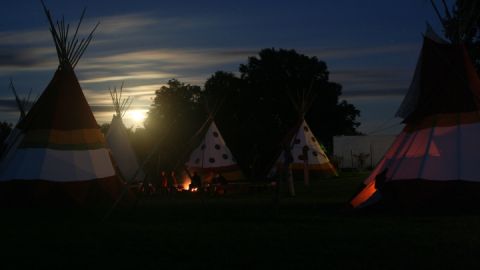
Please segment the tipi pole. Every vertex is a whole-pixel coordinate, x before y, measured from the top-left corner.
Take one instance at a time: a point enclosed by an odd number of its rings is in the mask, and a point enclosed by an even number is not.
[[[373,154],[374,150],[373,145],[374,144],[370,143],[370,154],[371,166],[369,166],[373,168],[374,166],[373,161],[374,159],[373,155],[375,154]]]
[[[424,171],[425,165],[429,156],[429,153],[432,141],[434,134],[437,121],[437,117],[435,117],[432,124],[432,127],[429,133],[427,144],[424,154],[421,161],[419,172],[417,178],[420,179],[421,179],[422,176]]]
[[[288,174],[287,176],[289,191],[289,193],[291,197],[295,197],[296,196],[294,183],[293,179],[293,175],[291,166],[289,163],[287,173]]]
[[[303,152],[303,156],[304,174],[304,185],[307,187],[309,187],[310,174],[309,173],[309,166],[308,149],[309,151],[308,146],[305,145],[302,150]]]
[[[354,168],[354,160],[353,155],[353,151],[351,148],[350,152],[351,162],[351,167],[353,171]]]

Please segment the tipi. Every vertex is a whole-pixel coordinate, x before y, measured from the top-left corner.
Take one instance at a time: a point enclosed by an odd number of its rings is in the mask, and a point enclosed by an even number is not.
[[[19,118],[13,129],[5,140],[2,144],[0,151],[0,162],[6,156],[7,156],[10,151],[15,148],[17,143],[22,136],[22,131],[18,127],[19,123],[24,119],[28,110],[29,105],[30,101],[30,97],[31,91],[27,96],[22,99],[18,94],[15,88],[12,79],[10,82],[10,88],[13,94],[18,108],[19,113]]]
[[[365,186],[351,201],[351,206],[360,207],[377,203],[405,207],[426,207],[442,205],[449,206],[469,206],[480,203],[480,171],[478,167],[480,156],[480,81],[464,45],[460,44],[451,44],[427,32],[411,86],[396,115],[402,117],[406,125],[371,175],[364,182]]]
[[[115,113],[113,117],[108,131],[106,135],[106,142],[111,151],[114,160],[123,179],[128,182],[141,182],[145,176],[139,165],[136,155],[129,141],[127,131],[122,119],[132,101],[130,97],[126,99],[122,99],[123,83],[118,92],[116,88],[110,91],[110,93]]]
[[[298,113],[298,119],[291,130],[284,139],[284,144],[287,143],[289,144],[284,146],[291,152],[287,154],[284,147],[269,173],[272,174],[284,165],[286,156],[291,156],[289,171],[289,177],[290,193],[294,195],[292,172],[303,172],[305,185],[309,186],[309,178],[310,172],[315,172],[325,176],[337,176],[337,171],[330,161],[328,157],[325,153],[325,149],[316,138],[306,121],[305,116],[315,97],[312,89],[314,82],[313,80],[310,89],[300,91],[295,99],[291,94],[290,99]]]
[[[97,204],[101,202],[110,203],[118,198],[122,190],[122,184],[116,173],[102,134],[82,91],[74,72],[75,67],[92,38],[93,30],[87,38],[78,42],[77,35],[83,16],[80,20],[72,39],[69,35],[69,27],[62,21],[56,23],[56,28],[49,11],[43,6],[50,24],[50,28],[56,48],[59,64],[58,68],[49,84],[25,117],[18,125],[23,134],[18,144],[8,157],[2,160],[0,167],[0,202],[2,206],[26,206],[47,205],[60,206]]]
[[[237,181],[245,178],[240,168],[227,145],[226,144],[213,119],[211,119],[208,129],[197,148],[191,153],[189,158],[185,165],[189,172],[196,172],[202,175],[207,180],[217,173],[221,173],[228,181]]]
[[[306,152],[307,163],[310,171],[319,172],[326,175],[337,175],[336,170],[325,153],[325,150],[323,146],[316,138],[304,118],[290,144],[291,148],[291,152],[293,160],[291,164],[293,170],[304,170],[305,162],[305,154]]]

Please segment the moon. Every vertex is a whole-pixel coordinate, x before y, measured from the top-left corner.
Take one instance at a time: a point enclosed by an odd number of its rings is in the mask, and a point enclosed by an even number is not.
[[[142,124],[146,117],[146,111],[140,110],[133,110],[129,111],[129,117],[136,125]]]

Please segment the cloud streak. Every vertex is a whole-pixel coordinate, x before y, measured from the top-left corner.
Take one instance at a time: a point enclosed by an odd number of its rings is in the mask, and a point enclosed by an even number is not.
[[[400,44],[377,46],[366,46],[362,47],[352,46],[348,47],[322,48],[312,48],[304,50],[309,54],[316,55],[320,59],[342,59],[362,57],[376,55],[406,53],[414,52],[418,51],[418,44],[403,43],[405,44]]]
[[[343,88],[343,93],[342,98],[351,100],[358,99],[397,97],[403,97],[410,84],[411,71],[406,69],[392,68],[388,69],[372,68],[364,68],[360,69],[348,69],[331,71],[331,80],[342,84]]]
[[[155,17],[147,12],[110,16],[100,18],[101,24],[90,47],[76,69],[79,80],[83,87],[87,99],[99,121],[110,121],[112,110],[108,87],[119,86],[122,81],[126,81],[125,96],[134,96],[133,109],[148,109],[155,91],[165,84],[168,79],[177,78],[188,83],[201,85],[214,71],[221,70],[236,72],[240,64],[245,63],[250,56],[256,56],[261,47],[250,46],[246,47],[234,44],[229,46],[214,46],[197,42],[196,44],[183,43],[181,47],[176,39],[185,41],[189,34],[200,30],[205,31],[216,24],[216,19],[203,17]],[[5,74],[16,73],[29,75],[36,72],[54,71],[58,63],[50,34],[46,28],[17,32],[0,32],[0,70]],[[352,99],[387,97],[399,97],[403,94],[409,83],[410,70],[371,68],[354,68],[331,70],[331,80],[342,84],[344,88],[343,98]],[[410,53],[418,50],[418,44],[403,43],[394,45],[374,46],[321,47],[298,48],[298,52],[313,56],[324,61],[357,59],[363,57],[396,55]],[[87,18],[81,34],[85,35],[98,19]],[[1,110],[15,109],[0,102]]]

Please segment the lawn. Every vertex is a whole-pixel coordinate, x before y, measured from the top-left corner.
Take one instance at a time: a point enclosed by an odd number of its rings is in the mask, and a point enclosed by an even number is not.
[[[473,213],[431,213],[373,212],[355,211],[348,208],[347,201],[354,193],[365,174],[349,174],[333,179],[312,179],[311,188],[304,188],[301,182],[296,182],[297,196],[292,199],[282,192],[279,205],[274,203],[274,193],[268,189],[249,193],[231,193],[221,197],[215,197],[203,194],[184,193],[142,198],[134,209],[118,209],[106,220],[101,221],[105,211],[97,210],[92,212],[63,210],[49,211],[17,209],[4,209],[1,226],[2,259],[0,263],[0,269],[38,268],[67,269],[76,268],[139,269],[348,269],[479,269],[480,263],[480,215]]]

